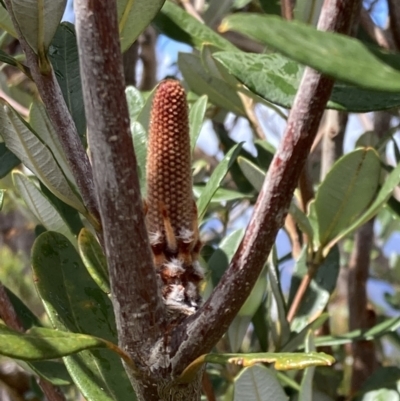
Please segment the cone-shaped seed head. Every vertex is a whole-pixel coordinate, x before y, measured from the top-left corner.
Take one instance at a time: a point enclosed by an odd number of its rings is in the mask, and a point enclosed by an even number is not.
[[[185,91],[178,81],[172,80],[166,80],[159,85],[154,96],[151,114],[147,161],[147,219],[148,229],[150,233],[164,232],[163,215],[166,211],[176,237],[184,230],[192,230],[193,222],[193,201],[192,188],[190,144],[188,114]]]

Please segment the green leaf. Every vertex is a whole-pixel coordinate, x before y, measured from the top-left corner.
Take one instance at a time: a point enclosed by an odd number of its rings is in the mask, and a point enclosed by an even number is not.
[[[32,79],[29,68],[23,64],[15,58],[11,56],[4,51],[0,49],[0,61],[15,67],[25,74],[28,78]]]
[[[77,43],[74,25],[64,21],[58,28],[49,49],[49,58],[53,66],[57,80],[59,84],[65,101],[73,119],[82,143],[86,148],[86,121],[82,90]]]
[[[235,253],[242,240],[244,233],[244,229],[239,229],[232,232],[228,235],[223,238],[219,245],[219,248],[214,251],[210,258],[208,262],[208,267],[211,272],[213,285],[216,286],[227,268]]]
[[[291,109],[304,71],[304,67],[277,53],[269,54],[253,54],[241,52],[216,52],[213,56],[233,75],[250,90],[267,101]],[[375,110],[389,109],[400,105],[400,93],[375,91],[356,87],[340,82],[336,82],[333,89],[330,100],[326,107],[334,109],[358,112],[365,112]]]
[[[31,105],[29,113],[29,124],[43,143],[50,149],[57,163],[66,177],[75,187],[77,186],[68,164],[65,154],[60,143],[56,132],[47,114],[47,112],[43,104],[39,100],[35,100]]]
[[[287,401],[288,398],[278,380],[275,373],[271,370],[263,366],[255,366],[244,369],[235,379],[234,388],[234,401],[240,401],[244,400],[251,401],[262,401],[266,397],[271,400],[278,401]]]
[[[309,66],[335,79],[367,89],[395,92],[400,92],[400,56],[365,44],[356,39],[335,33],[319,31],[309,25],[295,21],[287,21],[275,16],[262,16],[258,14],[245,13],[237,13],[224,19],[220,27],[220,31],[236,30],[272,47],[296,61]]]
[[[0,189],[0,210],[2,209],[4,198],[4,193],[5,191]]]
[[[378,193],[375,197],[373,202],[363,214],[353,223],[348,225],[348,227],[342,231],[339,236],[335,238],[335,242],[340,240],[362,225],[376,215],[385,204],[390,197],[395,187],[399,184],[400,180],[400,163],[385,177],[383,184],[380,188]]]
[[[280,349],[282,345],[287,342],[290,336],[290,326],[286,318],[287,308],[284,296],[283,295],[278,267],[276,247],[274,246],[272,253],[270,256],[270,265],[268,271],[268,296],[267,301],[268,321],[272,339],[276,349]]]
[[[243,143],[240,143],[235,146],[228,152],[224,158],[218,165],[215,169],[205,187],[201,195],[197,201],[198,217],[201,222],[206,212],[208,206],[215,193],[220,186],[223,179],[228,172],[231,166],[239,153]]]
[[[221,79],[213,76],[203,67],[200,57],[194,54],[184,53],[179,53],[178,58],[178,66],[184,78],[191,90],[199,95],[207,95],[211,103],[241,116],[245,116],[246,114],[241,100],[237,93],[236,89]]]
[[[194,151],[203,123],[207,106],[208,98],[205,94],[199,98],[192,106],[189,113],[189,122],[190,130],[191,148],[192,152]]]
[[[137,166],[142,196],[146,197],[146,171],[147,149],[147,143],[148,135],[147,137],[148,122],[152,100],[152,95],[150,101],[145,102],[144,98],[139,90],[132,86],[126,88],[125,92],[129,111],[134,149],[137,161]],[[147,116],[146,128],[144,128],[144,123],[145,117],[143,115],[149,113]],[[146,113],[143,111],[146,107]]]
[[[102,340],[88,335],[67,332],[44,328],[33,328],[25,333],[16,332],[3,325],[0,325],[0,354],[6,356],[27,361],[33,361],[60,358],[60,357],[76,353],[86,349],[106,347],[106,343]]]
[[[9,14],[5,7],[1,4],[0,7],[0,28],[7,32],[8,33],[15,38],[18,36],[16,32]]]
[[[344,156],[337,161],[329,172],[317,191],[315,199],[315,209],[319,230],[319,243],[323,247],[347,229],[350,224],[353,224],[374,198],[378,188],[381,170],[379,157],[375,150],[371,148],[360,148]]]
[[[14,167],[18,166],[21,162],[6,146],[5,143],[1,142],[0,145],[0,179],[5,177]]]
[[[38,54],[45,57],[48,48],[58,27],[64,12],[66,4],[66,0],[54,0],[50,1],[42,0],[12,0],[12,11],[16,19],[18,25],[25,39],[33,50]]]
[[[230,351],[233,352],[238,352],[243,342],[243,340],[248,330],[249,325],[251,321],[251,316],[247,315],[237,315],[233,320],[229,327],[227,332],[227,336],[229,341]]]
[[[336,287],[337,278],[339,273],[340,265],[340,255],[337,247],[335,245],[331,250],[318,269],[309,286],[303,298],[296,315],[291,324],[292,331],[300,331],[310,323],[310,319],[314,319],[322,313],[329,301],[330,296]],[[308,270],[307,255],[307,248],[304,247],[300,256],[296,263],[292,278],[289,299],[288,303],[290,306],[300,285],[302,279],[306,274]]]
[[[223,50],[233,50],[237,49],[234,45],[215,32],[209,27],[205,25],[189,14],[172,2],[167,0],[160,12],[153,21],[153,25],[164,34],[175,40],[186,43],[200,50],[203,44],[211,44]]]
[[[22,365],[24,369],[31,369],[33,372],[49,381],[55,385],[66,385],[71,383],[71,379],[63,363],[52,361],[39,361],[26,363],[26,362],[19,361],[18,363]],[[4,287],[8,297],[14,308],[23,326],[24,330],[28,330],[33,326],[40,327],[41,323],[37,317],[33,313],[13,292],[6,287]]]
[[[30,369],[39,376],[43,378],[51,383],[56,386],[63,386],[72,384],[72,380],[70,376],[63,363],[54,361],[36,361],[34,362],[26,363],[26,369]]]
[[[145,0],[117,0],[118,22],[121,47],[122,52],[126,51],[134,42],[145,29],[157,14],[166,0],[155,0],[151,1]]]
[[[143,107],[145,103],[145,101],[140,91],[133,86],[128,86],[125,90],[126,99],[127,101],[130,119],[131,123],[137,120],[139,114]]]
[[[224,365],[228,363],[244,367],[250,367],[262,363],[273,363],[275,369],[284,371],[289,370],[297,370],[304,369],[311,366],[330,366],[336,361],[332,356],[321,352],[297,353],[275,353],[268,352],[264,353],[230,353],[208,354],[202,355],[193,361],[183,372],[179,378],[180,382],[186,382],[191,380],[204,363],[210,363]]]
[[[53,326],[59,330],[67,330],[77,333],[87,334],[104,339],[113,343],[117,343],[117,336],[112,305],[110,300],[90,277],[74,247],[64,236],[53,232],[45,232],[38,237],[33,247],[32,254],[32,264],[37,288]],[[84,396],[89,401],[122,401],[136,399],[119,357],[110,350],[84,351],[76,355],[65,357],[64,361],[71,376]]]
[[[313,401],[313,381],[315,370],[315,366],[312,366],[305,369],[301,382],[301,387],[299,392],[299,396],[298,401]],[[314,339],[312,331],[309,331],[306,338],[305,343],[305,351],[308,353],[315,351]]]
[[[223,188],[218,188],[213,197],[210,203],[216,203],[229,202],[244,199],[249,198],[250,196],[241,192]],[[199,198],[204,190],[205,186],[201,185],[193,185],[193,193],[195,198]]]
[[[326,346],[332,346],[345,344],[357,341],[373,340],[391,332],[396,332],[400,327],[400,317],[393,318],[387,319],[383,322],[376,325],[371,328],[366,330],[362,329],[358,329],[338,336],[320,336],[315,339],[315,344],[317,347]]]
[[[272,14],[281,15],[281,9],[280,0],[260,0],[260,4],[264,12],[268,14]]]
[[[384,386],[386,390],[392,390],[400,392],[400,368],[395,366],[384,366],[376,369],[368,379],[364,383],[361,388],[357,393],[358,396],[356,396],[355,401],[362,401],[366,393],[370,397],[372,391],[380,390]]]
[[[73,244],[75,241],[74,237],[63,219],[55,208],[38,187],[33,180],[29,178],[19,171],[15,171],[12,176],[14,184],[15,185],[28,208],[42,225],[48,230],[59,232],[67,237]]]
[[[68,183],[49,148],[43,144],[25,122],[4,100],[0,100],[0,132],[7,146],[22,162],[29,169],[58,197],[71,206],[83,213],[87,212],[82,203],[74,193]]]
[[[307,335],[309,331],[313,332],[321,327],[329,317],[329,313],[323,313],[316,319],[311,323],[304,327],[300,332],[296,333],[292,333],[292,337],[284,346],[281,350],[283,352],[292,352],[304,347],[304,342]]]
[[[110,285],[106,258],[99,243],[91,232],[85,228],[83,228],[80,233],[78,239],[78,249],[83,262],[90,275],[97,284],[106,294],[110,294]]]
[[[24,329],[27,330],[34,326],[41,327],[41,323],[35,314],[25,305],[23,301],[8,288],[4,286],[6,293],[16,312]]]
[[[135,121],[131,123],[131,129],[132,135],[135,154],[137,162],[137,167],[140,183],[142,197],[146,197],[146,174],[147,152],[147,145],[148,139],[147,132],[139,122]]]
[[[247,179],[258,193],[260,192],[264,181],[265,176],[265,172],[263,170],[247,159],[239,155],[238,160],[237,160],[241,170]]]

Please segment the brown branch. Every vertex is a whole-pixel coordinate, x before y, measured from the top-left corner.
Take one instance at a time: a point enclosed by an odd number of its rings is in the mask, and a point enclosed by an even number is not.
[[[197,313],[188,319],[172,333],[173,368],[177,374],[197,357],[210,351],[226,330],[248,296],[264,265],[275,240],[276,235],[284,220],[302,169],[317,132],[320,120],[333,86],[333,81],[311,69],[306,68],[290,115],[284,136],[269,169],[243,240],[228,269],[207,301]],[[339,30],[348,33],[352,20],[360,5],[360,0],[328,0],[323,7],[319,29]]]
[[[134,153],[127,105],[124,92],[124,81],[118,31],[116,4],[115,0],[104,2],[94,2],[90,0],[80,0],[75,2],[76,25],[85,107],[88,126],[88,137],[91,148],[96,191],[98,195],[100,211],[103,225],[105,246],[110,276],[113,305],[116,317],[120,345],[135,361],[139,368],[144,368],[150,357],[150,349],[162,333],[162,323],[164,311],[147,235],[137,172],[136,158]]]
[[[25,329],[18,316],[6,292],[5,288],[0,281],[0,316],[6,325],[12,329],[19,332],[24,332]],[[38,382],[39,385],[49,401],[66,401],[65,397],[61,390],[50,383],[44,379],[39,377]]]
[[[390,25],[390,29],[392,33],[394,42],[395,42],[397,49],[400,50],[400,4],[398,0],[388,0],[389,16]]]
[[[361,11],[360,18],[360,24],[371,38],[380,46],[387,49],[394,48],[390,43],[390,39],[385,31],[378,27],[373,21],[370,15],[367,10],[363,7]]]
[[[321,159],[321,166],[320,177],[322,181],[333,165],[343,154],[343,147],[344,135],[346,130],[348,117],[348,113],[335,110],[328,110],[326,114],[326,119],[323,130],[324,135],[322,140]]]
[[[362,329],[366,329],[370,328],[370,320],[371,312],[368,308],[368,302],[366,290],[366,286],[369,275],[370,255],[373,243],[373,229],[374,219],[372,219],[358,230],[355,237],[354,247],[349,264],[348,289],[349,323],[349,330]],[[378,366],[374,344],[370,342],[355,342],[351,346],[353,361],[351,380],[351,393],[353,394],[359,390],[365,381],[373,372]]]
[[[4,0],[15,28],[18,35],[19,41],[26,57],[26,63],[30,69],[33,79],[37,86],[40,95],[45,105],[52,123],[56,131],[81,195],[86,208],[94,219],[93,223],[98,225],[96,229],[100,229],[99,221],[100,221],[94,189],[92,170],[84,148],[82,145],[73,120],[65,102],[60,88],[53,70],[48,73],[43,73],[40,71],[38,58],[23,36],[21,31],[15,19],[12,9],[12,0]]]
[[[293,7],[292,0],[281,0],[281,16],[287,20],[293,20],[294,17],[293,12]]]

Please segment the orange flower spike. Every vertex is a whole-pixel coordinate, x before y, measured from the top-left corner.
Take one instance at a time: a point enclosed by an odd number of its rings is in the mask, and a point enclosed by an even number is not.
[[[188,113],[185,91],[178,81],[169,79],[161,82],[155,93],[151,113],[147,163],[147,204],[148,208],[147,219],[149,233],[155,235],[164,231],[165,227],[165,220],[167,217],[175,237],[178,237],[183,230],[193,230],[193,205],[190,143]],[[164,233],[168,238],[171,233]]]

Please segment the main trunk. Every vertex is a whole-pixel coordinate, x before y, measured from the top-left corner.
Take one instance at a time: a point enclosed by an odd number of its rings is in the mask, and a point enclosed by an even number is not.
[[[133,384],[138,401],[200,401],[201,397],[201,380],[203,372],[203,368],[196,376],[194,380],[189,383],[180,383],[161,377],[156,374],[150,376],[136,377],[130,377],[131,381]]]

